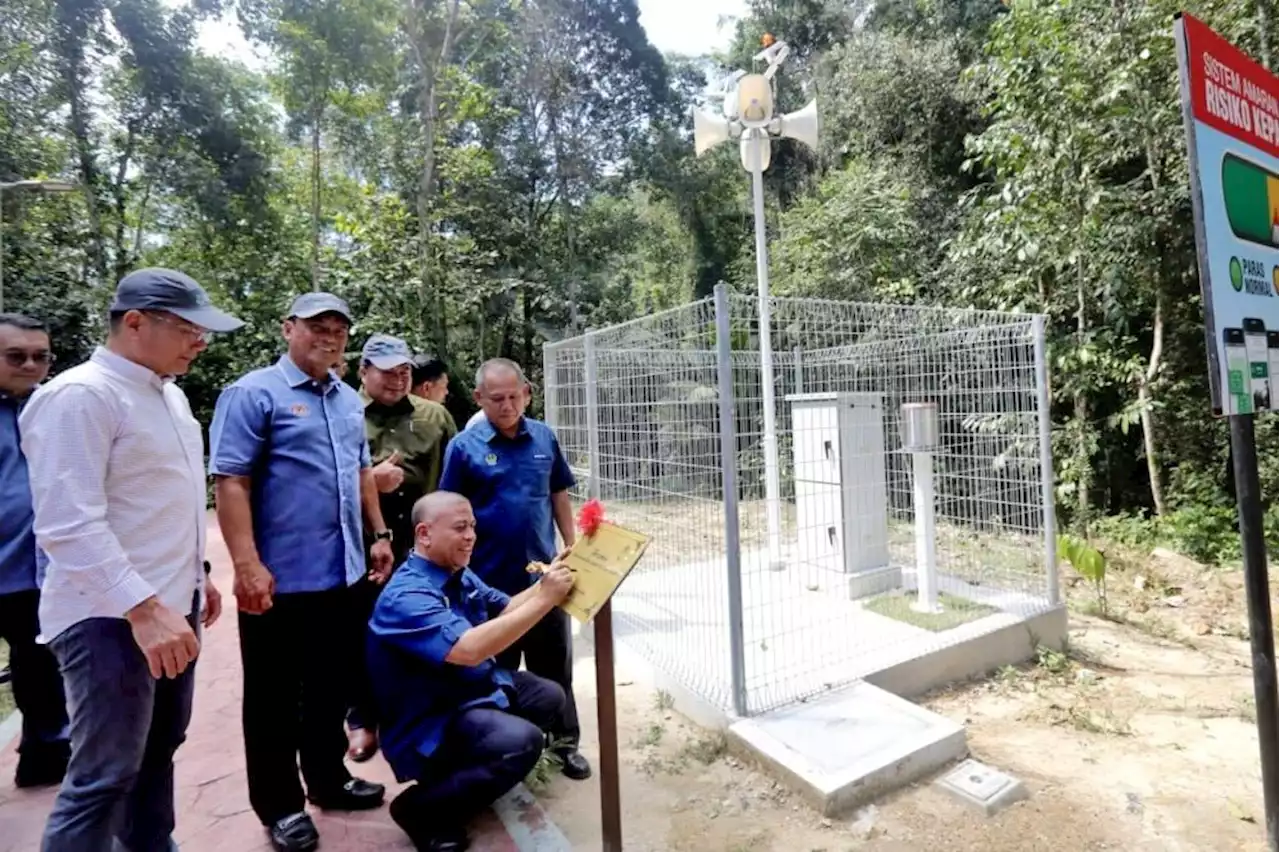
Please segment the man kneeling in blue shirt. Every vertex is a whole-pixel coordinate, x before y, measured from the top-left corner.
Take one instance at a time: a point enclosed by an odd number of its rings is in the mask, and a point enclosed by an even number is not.
[[[391,815],[421,852],[460,852],[468,847],[466,824],[530,773],[544,748],[545,732],[561,726],[566,696],[559,685],[529,673],[499,668],[492,657],[507,649],[568,596],[574,581],[570,570],[558,562],[535,584],[513,598],[485,584],[467,568],[476,541],[475,520],[469,501],[457,493],[438,491],[420,498],[413,507],[414,550],[383,589],[371,618],[368,651],[369,674],[380,715],[383,750],[399,781],[417,781],[391,802]]]

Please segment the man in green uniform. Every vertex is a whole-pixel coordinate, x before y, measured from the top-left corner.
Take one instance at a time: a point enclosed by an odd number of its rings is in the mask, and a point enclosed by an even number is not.
[[[453,418],[442,405],[410,394],[413,354],[405,341],[385,335],[372,335],[364,346],[359,373],[362,385],[360,396],[365,405],[365,425],[384,521],[391,534],[395,564],[399,566],[413,546],[412,507],[419,498],[437,489],[446,446],[457,430]],[[353,676],[347,721],[349,729],[349,756],[356,761],[366,761],[378,751],[377,726],[363,651],[369,618],[381,587],[371,575],[356,585],[360,602],[352,628],[352,641],[357,643],[360,652]]]

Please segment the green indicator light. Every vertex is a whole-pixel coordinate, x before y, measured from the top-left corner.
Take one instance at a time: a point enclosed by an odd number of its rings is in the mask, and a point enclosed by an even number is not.
[[[1255,164],[1231,154],[1225,154],[1222,164],[1222,183],[1224,200],[1229,226],[1237,238],[1269,247],[1278,247],[1277,225],[1280,218],[1277,214],[1280,207],[1280,192],[1278,188],[1277,175]]]

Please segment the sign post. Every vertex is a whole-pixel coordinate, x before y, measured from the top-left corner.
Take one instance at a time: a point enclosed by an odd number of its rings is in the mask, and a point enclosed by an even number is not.
[[[1277,699],[1277,672],[1253,414],[1280,406],[1280,377],[1276,358],[1280,327],[1280,189],[1276,173],[1280,172],[1280,109],[1277,104],[1277,78],[1193,16],[1182,13],[1174,18],[1182,107],[1187,138],[1194,225],[1205,320],[1212,405],[1215,415],[1228,417],[1243,556],[1268,842],[1272,852],[1277,850],[1278,755],[1280,751],[1280,706]]]

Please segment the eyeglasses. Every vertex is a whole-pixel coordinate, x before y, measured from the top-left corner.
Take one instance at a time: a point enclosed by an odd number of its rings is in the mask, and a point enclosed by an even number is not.
[[[21,368],[29,361],[36,365],[42,367],[51,365],[54,361],[54,356],[49,350],[41,350],[29,351],[18,349],[9,349],[4,352],[4,360],[12,368]]]
[[[214,336],[213,332],[200,328],[189,323],[172,318],[164,314],[156,313],[145,314],[152,319],[170,326],[176,329],[185,336],[192,341],[199,340],[207,344],[213,340]]]

